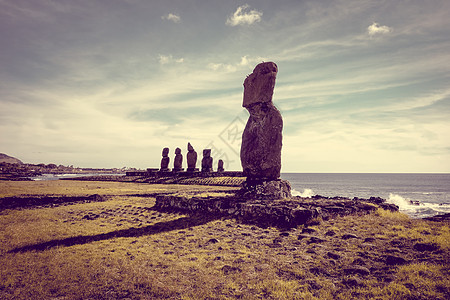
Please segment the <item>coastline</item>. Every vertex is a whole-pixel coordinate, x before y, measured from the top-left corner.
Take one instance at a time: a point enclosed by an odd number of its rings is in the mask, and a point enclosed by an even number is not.
[[[320,220],[285,230],[242,223],[233,218],[155,211],[155,194],[193,193],[211,196],[232,191],[235,187],[147,184],[123,182],[65,181],[1,182],[2,197],[27,196],[82,197],[99,195],[87,202],[73,202],[22,209],[10,209],[0,213],[2,248],[0,297],[7,299],[19,294],[18,298],[55,298],[63,299],[112,298],[186,298],[207,299],[250,298],[256,295],[265,298],[353,299],[390,298],[394,294],[401,298],[421,298],[446,299],[449,295],[449,247],[450,236],[448,223],[411,219],[403,214],[379,209],[369,214],[338,217],[327,220]]]

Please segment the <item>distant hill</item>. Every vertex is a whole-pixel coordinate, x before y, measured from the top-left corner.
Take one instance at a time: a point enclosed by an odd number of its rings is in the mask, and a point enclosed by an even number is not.
[[[23,162],[18,159],[7,155],[2,153],[0,153],[0,163],[20,164],[23,164]]]

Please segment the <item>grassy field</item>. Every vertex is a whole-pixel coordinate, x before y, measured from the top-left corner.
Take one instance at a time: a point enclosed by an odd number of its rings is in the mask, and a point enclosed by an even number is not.
[[[314,226],[294,228],[288,231],[241,224],[232,219],[218,219],[203,215],[192,216],[154,211],[152,194],[167,192],[190,192],[217,193],[231,188],[187,185],[156,185],[129,183],[68,181],[26,182],[14,182],[2,181],[0,185],[0,197],[27,195],[53,195],[80,196],[96,194],[108,196],[105,201],[24,209],[4,210],[0,212],[0,299],[242,299],[450,299],[449,263],[450,231],[448,224],[419,220],[413,220],[402,214],[379,210],[374,214],[356,217],[350,216],[317,222]]]

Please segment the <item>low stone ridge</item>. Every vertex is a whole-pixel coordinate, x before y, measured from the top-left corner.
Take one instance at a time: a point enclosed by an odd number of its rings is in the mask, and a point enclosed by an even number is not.
[[[374,204],[368,200],[363,199],[353,200],[344,198],[334,199],[327,198],[317,199],[304,198],[296,197],[292,199],[276,200],[243,200],[237,196],[219,197],[201,197],[194,195],[157,195],[156,200],[155,209],[166,211],[177,211],[187,213],[204,213],[231,217],[236,218],[246,223],[252,223],[264,226],[293,227],[303,224],[308,224],[317,218],[328,219],[338,216],[342,216],[354,214],[366,214],[377,209],[379,205]],[[393,206],[392,209],[396,208],[398,211],[398,207]]]
[[[231,186],[229,187],[240,187],[245,180],[241,172],[235,172],[231,171],[207,173],[197,172],[179,172],[174,174],[171,172],[156,172],[150,174],[141,170],[140,172],[128,172],[127,176],[115,176],[111,175],[89,176],[70,178],[61,178],[60,180],[92,181],[102,181],[125,182],[147,183],[154,184],[175,184],[198,185]]]
[[[8,209],[30,208],[35,207],[52,207],[61,205],[65,205],[78,203],[82,203],[99,202],[107,200],[110,197],[102,195],[94,194],[93,195],[79,196],[46,196],[48,195],[29,197],[26,196],[22,197],[8,197],[0,198],[0,211]]]

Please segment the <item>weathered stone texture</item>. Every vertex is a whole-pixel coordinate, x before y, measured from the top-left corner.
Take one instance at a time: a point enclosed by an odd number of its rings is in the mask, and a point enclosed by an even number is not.
[[[252,74],[247,77],[244,82],[244,93],[243,106],[249,111],[250,115],[243,133],[240,156],[244,174],[252,181],[257,180],[274,180],[280,178],[281,160],[282,136],[283,121],[280,113],[272,102],[273,89],[274,89],[277,70],[276,64],[272,62],[266,62],[256,66]]]
[[[201,172],[211,172],[213,171],[212,167],[213,163],[213,159],[211,156],[211,149],[204,149],[203,151],[202,168]]]
[[[183,170],[182,165],[183,157],[181,153],[181,149],[180,148],[176,148],[175,152],[174,167],[173,171],[178,172]]]
[[[168,156],[169,152],[169,148],[165,147],[167,148],[163,148],[162,154],[161,165],[160,171],[169,171],[168,165],[169,167],[170,158]]]
[[[224,166],[223,168],[224,163],[222,159],[219,159],[218,164],[217,172],[224,172]]]
[[[188,172],[192,172],[196,171],[197,153],[194,149],[190,143],[188,143],[187,149],[188,147],[187,159],[187,163],[188,167],[187,170]]]

